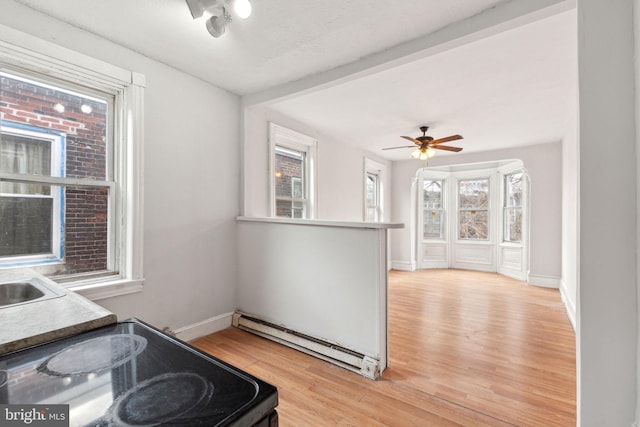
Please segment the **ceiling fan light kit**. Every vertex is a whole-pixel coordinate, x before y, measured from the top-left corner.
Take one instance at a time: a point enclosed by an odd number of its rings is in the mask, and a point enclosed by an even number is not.
[[[416,148],[411,154],[412,159],[427,160],[435,155],[437,149],[448,151],[457,152],[462,151],[462,148],[442,145],[442,143],[452,141],[463,139],[462,135],[452,135],[447,137],[436,139],[430,136],[427,136],[426,133],[429,127],[427,126],[421,126],[420,129],[424,135],[414,138],[407,136],[401,136],[401,137],[410,141],[417,145],[418,147],[414,145],[385,148],[382,150],[386,150],[402,148]]]
[[[206,14],[211,16],[207,19],[206,24],[207,31],[216,39],[225,33],[226,25],[232,21],[232,17],[227,10],[233,10],[235,15],[242,19],[249,17],[252,10],[251,3],[247,0],[185,0],[191,13],[193,19],[198,19]]]

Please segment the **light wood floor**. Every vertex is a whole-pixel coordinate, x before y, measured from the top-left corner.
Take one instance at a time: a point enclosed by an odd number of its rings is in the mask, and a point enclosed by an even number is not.
[[[389,272],[389,314],[390,366],[379,381],[373,381],[265,339],[232,328],[201,338],[192,344],[277,386],[279,394],[280,426],[446,426],[453,425],[476,426],[576,426],[575,403],[575,336],[566,315],[557,290],[532,287],[496,274],[451,270],[428,270],[415,272]]]

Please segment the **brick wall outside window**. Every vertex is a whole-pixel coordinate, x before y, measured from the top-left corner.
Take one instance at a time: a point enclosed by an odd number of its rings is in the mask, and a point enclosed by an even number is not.
[[[284,155],[276,154],[275,158],[276,160],[276,172],[281,174],[276,179],[275,185],[276,187],[276,196],[292,197],[292,178],[297,178],[302,179],[302,160]],[[292,206],[290,202],[283,202],[276,202],[276,216],[281,217],[291,217]]]
[[[76,95],[4,76],[0,76],[0,118],[4,124],[15,123],[50,131],[62,132],[65,136],[65,177],[72,178],[106,180],[107,140],[107,103],[84,98]],[[65,274],[107,270],[107,191],[103,189],[67,186],[65,190],[64,205],[65,218],[63,243],[64,249]],[[2,218],[2,221],[13,221],[8,227],[23,227],[22,217]],[[85,113],[80,109],[83,104],[91,107],[91,113]],[[64,106],[64,112],[58,112],[53,108],[57,104]]]

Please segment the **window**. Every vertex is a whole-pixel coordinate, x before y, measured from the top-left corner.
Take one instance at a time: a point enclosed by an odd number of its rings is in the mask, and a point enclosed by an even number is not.
[[[458,181],[458,238],[461,240],[489,240],[489,185],[490,183],[488,178],[462,180]]]
[[[523,172],[509,174],[504,176],[504,194],[503,217],[503,239],[505,242],[520,243],[522,240],[522,211],[523,189]]]
[[[383,205],[383,187],[385,168],[384,164],[365,158],[364,161],[364,221],[378,222],[383,221],[384,214]]]
[[[64,200],[59,186],[34,183],[0,181],[0,263],[15,264],[49,260],[61,260],[63,252],[61,235],[63,227]],[[64,172],[61,161],[63,157],[64,137],[58,132],[44,131],[35,127],[7,123],[0,127],[0,170],[8,173],[47,176],[61,176]]]
[[[305,153],[276,146],[275,153],[275,170],[276,216],[280,217],[297,218],[306,218],[307,203],[304,186],[305,162]]]
[[[366,172],[365,177],[365,187],[366,209],[366,214],[365,221],[379,221],[379,178],[377,174],[370,172]]]
[[[142,136],[142,94],[144,77],[68,51],[9,29],[0,29],[0,178],[0,268],[28,267],[69,285],[92,298],[99,291],[103,297],[135,291],[142,282],[142,208],[141,204]],[[118,283],[117,291],[105,290],[111,283]],[[3,40],[20,40],[20,48]]]
[[[444,217],[445,213],[444,208],[443,196],[444,180],[424,179],[423,182],[423,239],[435,239],[442,240],[445,238],[444,231]]]
[[[271,172],[272,186],[272,207],[271,211],[273,216],[299,219],[315,217],[314,188],[315,181],[314,170],[314,165],[316,145],[316,140],[292,130],[270,123],[270,144],[272,148]]]

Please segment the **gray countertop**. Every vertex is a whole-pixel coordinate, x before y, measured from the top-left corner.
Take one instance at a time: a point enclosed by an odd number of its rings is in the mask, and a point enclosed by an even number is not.
[[[66,289],[50,280],[38,275],[38,279],[46,281],[47,286],[55,289],[61,296],[40,301],[36,300],[32,302],[12,306],[0,307],[0,355],[10,352],[29,347],[114,323],[118,320],[116,315],[98,305],[75,293]],[[24,272],[1,272],[0,277],[0,283],[17,280],[22,280],[31,275]]]

